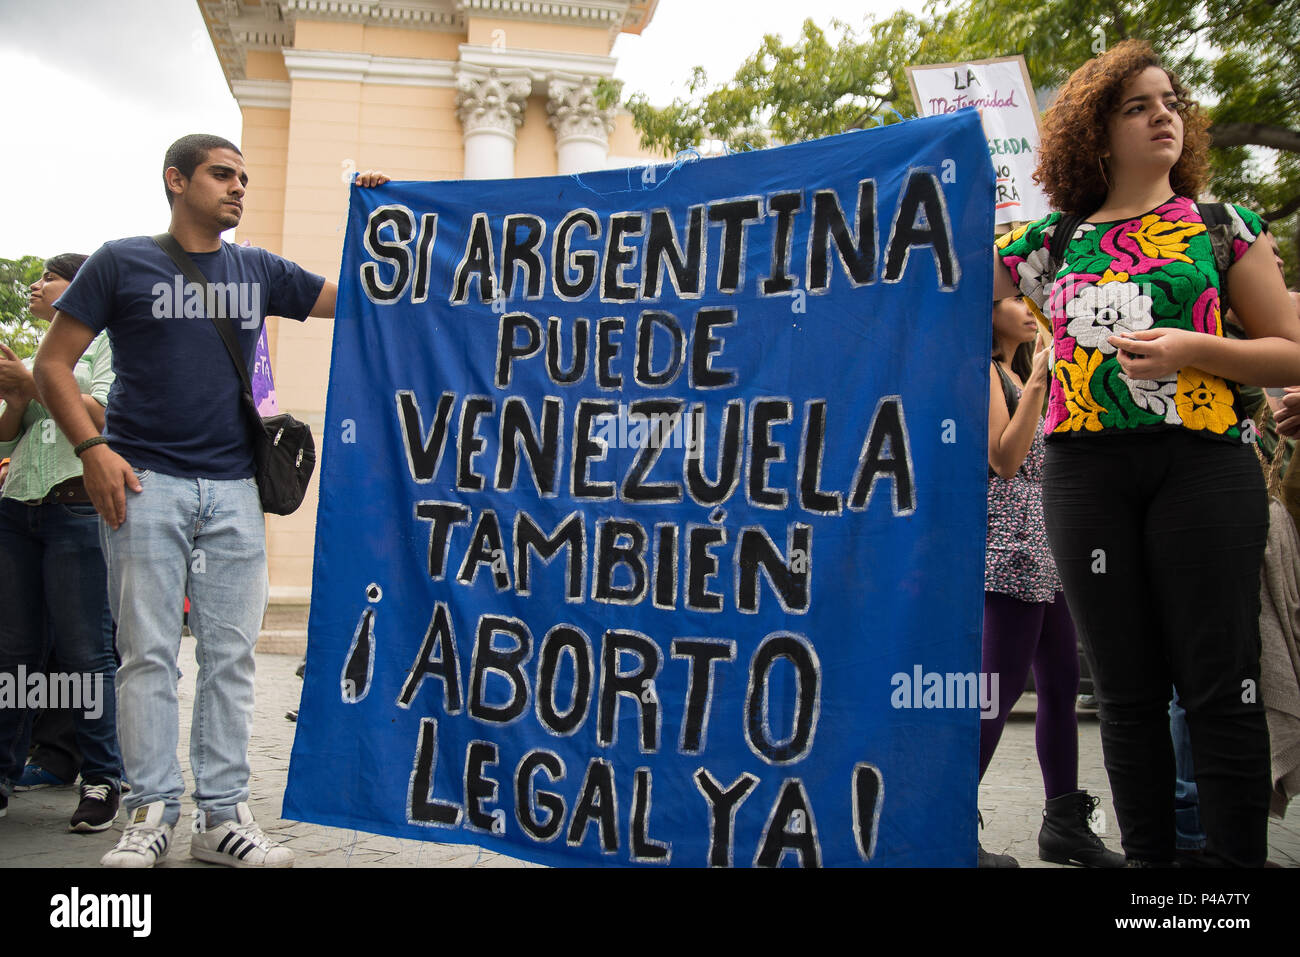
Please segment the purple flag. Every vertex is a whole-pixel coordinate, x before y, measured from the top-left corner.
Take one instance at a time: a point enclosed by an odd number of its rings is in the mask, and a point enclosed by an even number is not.
[[[257,346],[254,366],[251,382],[253,397],[259,412],[263,417],[278,414],[279,410],[271,366],[265,325],[264,324]]]

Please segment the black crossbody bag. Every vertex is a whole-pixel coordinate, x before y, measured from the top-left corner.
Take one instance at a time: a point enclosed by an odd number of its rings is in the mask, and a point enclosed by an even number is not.
[[[239,374],[242,384],[241,404],[250,428],[255,456],[256,478],[263,510],[271,514],[286,515],[295,511],[302,502],[316,463],[315,445],[309,426],[286,413],[263,418],[257,410],[247,369],[241,357],[234,329],[229,317],[208,316],[220,336]],[[207,280],[170,232],[151,237],[188,279],[203,290],[205,304],[209,301]]]

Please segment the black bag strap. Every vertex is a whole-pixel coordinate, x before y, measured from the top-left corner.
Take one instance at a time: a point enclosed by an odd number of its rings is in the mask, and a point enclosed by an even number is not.
[[[1210,239],[1213,251],[1215,266],[1219,277],[1220,307],[1220,317],[1225,316],[1229,308],[1228,301],[1228,271],[1233,263],[1232,250],[1233,222],[1224,203],[1198,203],[1197,207]]]
[[[152,236],[153,241],[162,249],[187,278],[203,290],[205,305],[210,299],[208,292],[208,282],[197,266],[173,236],[169,232]],[[230,318],[223,316],[208,316],[220,336],[239,374],[246,397],[246,403],[252,401],[252,388],[250,378],[245,364],[241,357],[236,336]]]
[[[993,364],[999,374],[1009,416],[1014,416],[1018,407],[1020,397],[1018,389],[1002,367],[1000,363],[994,360]]]
[[[1063,213],[1057,222],[1050,242],[1049,251],[1050,262],[1056,267],[1052,270],[1053,278],[1059,270],[1064,261],[1066,251],[1071,240],[1079,225],[1087,218],[1083,215],[1071,213]]]

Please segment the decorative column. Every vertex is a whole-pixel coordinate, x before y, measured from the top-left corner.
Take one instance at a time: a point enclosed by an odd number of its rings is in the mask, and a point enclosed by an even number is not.
[[[514,176],[515,132],[521,123],[524,106],[532,85],[529,75],[520,73],[504,74],[494,69],[482,72],[463,70],[457,76],[457,113],[463,128],[465,158],[464,179],[510,178]]]
[[[608,157],[608,138],[614,127],[612,108],[601,109],[597,103],[595,93],[598,77],[557,74],[551,77],[548,88],[548,103],[549,125],[555,130],[559,174],[564,175],[605,168]]]

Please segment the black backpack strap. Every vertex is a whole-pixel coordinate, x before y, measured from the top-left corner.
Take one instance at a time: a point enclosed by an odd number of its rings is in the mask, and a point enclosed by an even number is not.
[[[1006,403],[1009,417],[1013,417],[1018,407],[1020,397],[1016,386],[997,361],[993,359],[992,364],[997,371],[1001,381],[1004,399]],[[989,465],[989,477],[997,476],[996,471]]]
[[[1198,203],[1197,208],[1211,242],[1216,270],[1219,278],[1220,317],[1225,316],[1229,308],[1228,301],[1228,271],[1233,263],[1232,246],[1234,228],[1232,219],[1224,203]]]
[[[203,290],[205,304],[210,301],[207,281],[194,262],[169,232],[152,236],[153,241],[163,250],[187,278]],[[222,316],[208,316],[224,343],[231,358],[238,371],[245,392],[251,399],[252,389],[248,371],[241,357],[236,336],[229,318]],[[224,300],[219,300],[224,307]]]
[[[995,359],[993,364],[1000,377],[1009,416],[1014,416],[1019,404],[1019,393],[1014,383]]]
[[[1065,261],[1065,255],[1069,243],[1078,227],[1086,219],[1083,215],[1072,213],[1062,213],[1055,226],[1048,247],[1048,261],[1045,267],[1044,276],[1045,284],[1049,286],[1059,273]],[[1046,301],[1042,311],[1034,303],[1034,310],[1040,313],[1045,321],[1050,325],[1045,313]]]
[[[1053,275],[1057,272],[1063,263],[1068,245],[1078,227],[1085,219],[1084,215],[1063,212],[1056,225],[1049,245],[1049,257],[1056,265]]]

